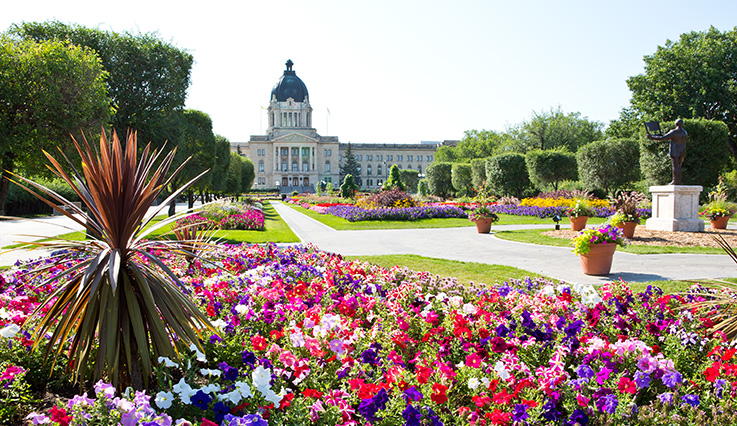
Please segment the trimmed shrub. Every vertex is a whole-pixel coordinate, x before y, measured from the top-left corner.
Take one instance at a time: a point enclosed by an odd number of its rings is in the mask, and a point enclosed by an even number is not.
[[[472,172],[471,165],[467,163],[455,163],[452,165],[451,176],[451,181],[457,195],[465,195],[472,196],[474,191],[473,192]]]
[[[446,198],[453,194],[452,175],[452,163],[442,162],[437,162],[429,165],[426,170],[426,177],[430,194]]]
[[[355,197],[355,195],[358,189],[358,185],[354,182],[353,175],[347,174],[344,178],[343,182],[340,188],[342,198],[351,198]]]
[[[616,139],[612,140],[595,141],[580,148],[576,155],[579,178],[585,189],[591,191],[599,189],[611,194],[615,190],[627,187],[640,179],[639,154],[639,145],[637,141],[626,139]]]
[[[728,145],[729,133],[728,127],[723,122],[700,119],[685,119],[683,127],[688,132],[686,156],[682,168],[682,185],[700,185],[706,188],[715,186],[718,182],[718,176],[729,165],[730,153]],[[643,139],[640,143],[640,163],[647,185],[664,185],[672,180],[672,170],[671,161],[668,153],[669,141],[654,141]],[[666,132],[671,129],[662,129]]]
[[[403,170],[399,170],[399,174],[401,182],[406,186],[405,191],[412,193],[416,192],[420,178],[419,177],[419,171],[415,170],[401,169]]]
[[[45,203],[30,193],[19,186],[11,183],[9,190],[6,207],[6,213],[10,216],[22,216],[45,215],[51,214],[53,209]],[[72,202],[78,202],[80,199],[70,186],[60,178],[51,179],[38,177],[34,177],[32,180],[52,190]]]
[[[478,190],[484,186],[486,181],[486,158],[479,158],[470,160],[471,170],[472,184],[474,189]]]
[[[418,182],[417,189],[419,195],[425,198],[428,194],[428,184],[426,179],[423,179]]]
[[[524,156],[518,153],[508,153],[489,158],[486,162],[486,167],[487,185],[490,191],[497,195],[504,196],[514,196],[522,199],[523,193],[530,188],[530,182]]]
[[[558,150],[531,150],[525,156],[525,160],[530,179],[536,186],[542,189],[547,185],[551,185],[555,191],[558,189],[558,185],[561,181],[578,179],[577,164],[575,154]]]
[[[400,175],[399,167],[395,164],[391,166],[391,167],[388,179],[381,187],[382,191],[394,189],[398,189],[405,192],[406,186],[402,181]]]

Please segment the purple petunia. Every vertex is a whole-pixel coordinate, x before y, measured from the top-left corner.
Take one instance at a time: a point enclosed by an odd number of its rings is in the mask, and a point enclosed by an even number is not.
[[[672,389],[682,383],[682,375],[676,371],[665,373],[661,379],[664,385]]]
[[[700,400],[698,395],[692,394],[682,395],[681,399],[683,403],[693,406],[691,407],[696,407],[700,404]]]

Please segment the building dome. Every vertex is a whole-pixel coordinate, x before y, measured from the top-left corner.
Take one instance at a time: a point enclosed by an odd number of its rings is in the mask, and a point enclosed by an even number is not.
[[[296,102],[303,102],[305,98],[309,99],[308,90],[303,82],[292,69],[293,62],[289,59],[286,63],[287,69],[273,88],[271,92],[271,100],[275,97],[277,102],[285,102],[288,98],[292,98]]]

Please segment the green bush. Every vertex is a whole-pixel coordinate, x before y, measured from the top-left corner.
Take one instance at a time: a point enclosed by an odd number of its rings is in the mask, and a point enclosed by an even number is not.
[[[356,193],[358,189],[358,185],[354,181],[353,175],[347,174],[344,178],[343,182],[340,188],[342,198],[354,198]]]
[[[399,171],[400,181],[405,184],[407,193],[415,193],[418,187],[419,179],[419,171],[415,170],[403,169]]]
[[[470,161],[471,168],[472,184],[474,189],[478,190],[484,186],[486,181],[486,158],[477,158]]]
[[[417,189],[419,195],[425,198],[428,194],[428,186],[427,179],[423,179],[418,182]]]
[[[473,189],[472,172],[471,165],[467,163],[455,163],[452,165],[451,176],[451,181],[453,186],[456,191],[456,195],[465,195],[472,196],[474,192]]]
[[[683,163],[681,184],[688,185],[700,185],[706,188],[715,186],[718,182],[718,176],[729,165],[730,153],[728,145],[729,131],[727,126],[723,122],[700,119],[685,119],[683,127],[688,132],[686,156]],[[664,185],[672,180],[672,172],[671,161],[668,153],[669,141],[651,141],[643,138],[640,142],[640,163],[647,185]],[[671,129],[662,129],[666,132]]]
[[[426,170],[426,177],[430,194],[446,198],[453,194],[452,177],[452,163],[442,162],[437,162],[429,165]]]
[[[405,192],[406,186],[401,179],[399,167],[395,164],[391,166],[388,178],[381,188],[383,192],[392,189],[398,189]]]
[[[575,154],[558,150],[531,150],[525,156],[525,160],[530,179],[535,185],[542,189],[547,185],[551,185],[554,190],[558,190],[559,182],[567,180],[575,180],[578,178],[577,165]]]
[[[525,191],[530,188],[530,182],[524,156],[518,153],[508,153],[489,158],[486,162],[486,167],[487,185],[490,191],[496,195],[503,196],[513,196],[518,198],[522,198]]]
[[[19,186],[11,183],[7,200],[7,214],[10,216],[22,216],[47,215],[52,213],[52,208]],[[32,180],[52,190],[67,199],[74,202],[80,201],[80,199],[70,186],[61,179],[56,178],[54,179],[35,177]]]
[[[604,190],[608,194],[612,194],[613,190],[627,188],[640,179],[639,154],[639,145],[637,141],[626,139],[609,140],[592,142],[580,148],[576,155],[579,178],[584,188],[590,191],[598,189]]]

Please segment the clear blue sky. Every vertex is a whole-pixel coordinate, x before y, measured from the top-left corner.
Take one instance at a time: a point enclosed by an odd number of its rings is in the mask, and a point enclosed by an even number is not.
[[[313,124],[320,134],[338,136],[342,142],[371,143],[417,143],[422,140],[460,139],[468,129],[502,130],[529,118],[532,112],[559,106],[566,112],[576,112],[607,125],[631,99],[625,79],[643,72],[643,57],[685,32],[702,31],[714,26],[723,32],[737,26],[737,2],[731,1],[519,1],[307,1],[303,0],[174,2],[128,0],[120,2],[37,0],[28,2],[15,1],[3,6],[0,21],[2,31],[14,23],[54,19],[113,31],[158,32],[161,38],[189,51],[195,59],[186,107],[202,110],[212,117],[215,132],[239,143],[266,128],[266,117],[260,108],[268,104],[271,89],[281,75],[287,58],[294,60],[294,69],[307,86],[314,111]]]

